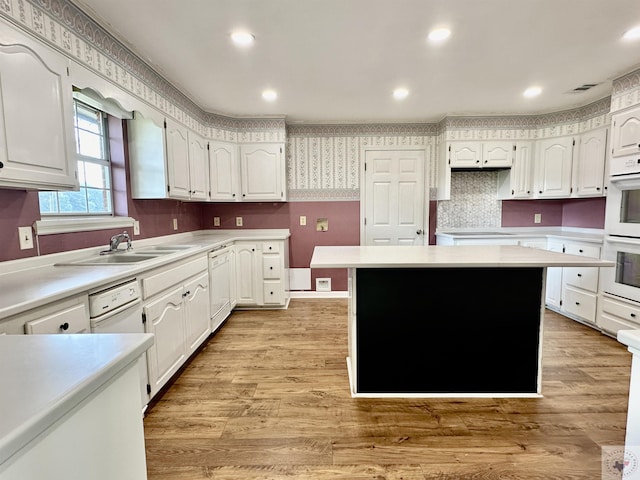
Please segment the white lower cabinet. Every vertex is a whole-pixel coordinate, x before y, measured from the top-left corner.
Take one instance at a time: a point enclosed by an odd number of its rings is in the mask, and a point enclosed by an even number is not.
[[[143,313],[146,333],[154,333],[154,345],[147,351],[149,370],[150,394],[151,398],[158,392],[207,338],[211,330],[210,321],[209,280],[207,256],[202,256],[157,269],[142,275],[141,280],[144,300]]]
[[[236,290],[238,307],[283,307],[287,306],[289,289],[288,280],[288,241],[280,240],[262,241],[251,242],[241,241],[235,243],[236,257]]]
[[[613,297],[603,293],[598,307],[598,318],[597,323],[599,328],[606,333],[616,336],[619,330],[631,329],[635,330],[640,329],[640,304],[624,299],[617,297]]]
[[[598,300],[598,289],[599,267],[565,267],[563,268],[548,268],[547,275],[546,303],[548,307],[573,319],[595,326]],[[596,245],[575,242],[550,240],[548,250],[563,252],[569,254],[594,258],[600,258],[600,247]]]
[[[55,302],[3,320],[0,326],[0,334],[51,334],[90,333],[88,298],[87,294],[83,294]]]

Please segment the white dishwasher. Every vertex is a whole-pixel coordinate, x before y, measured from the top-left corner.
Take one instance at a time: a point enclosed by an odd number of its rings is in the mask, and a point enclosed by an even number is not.
[[[145,333],[139,281],[135,279],[115,285],[103,290],[90,293],[89,298],[90,328],[92,333]],[[149,399],[149,388],[146,352],[138,359],[138,366],[140,379],[141,401],[142,412],[145,412]]]
[[[218,247],[209,253],[209,262],[211,314],[212,332],[215,332],[229,315],[231,311],[230,298],[231,264],[231,246],[223,245]]]

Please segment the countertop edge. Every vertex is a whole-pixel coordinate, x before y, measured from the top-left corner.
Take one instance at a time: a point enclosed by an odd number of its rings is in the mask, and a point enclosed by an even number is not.
[[[153,334],[143,333],[145,334],[126,334],[131,337],[140,337],[129,349],[114,357],[113,360],[82,380],[75,388],[64,395],[56,399],[45,409],[32,416],[29,421],[0,439],[0,466],[44,432],[102,386],[107,383],[128,365],[132,363],[154,343]]]

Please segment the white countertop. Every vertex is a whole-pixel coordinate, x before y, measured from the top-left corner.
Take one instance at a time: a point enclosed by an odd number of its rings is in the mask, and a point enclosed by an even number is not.
[[[154,259],[138,263],[100,266],[54,266],[55,263],[89,257],[105,250],[106,246],[5,262],[0,262],[0,320],[42,305],[107,285],[111,282],[134,277],[142,272],[200,253],[206,252],[217,246],[230,242],[257,238],[267,240],[280,240],[289,238],[290,232],[285,229],[262,230],[207,230],[149,239],[139,240],[133,239],[133,251],[152,245],[172,243],[193,245],[193,248],[166,255],[159,256]]]
[[[484,228],[464,228],[437,230],[435,236],[448,237],[459,239],[465,239],[478,238],[476,239],[489,238],[493,239],[500,238],[561,238],[569,240],[598,243],[602,243],[604,238],[604,230],[573,227],[497,227],[493,228],[488,227]]]
[[[624,344],[628,346],[630,351],[635,354],[640,354],[640,330],[619,330],[617,334],[617,338],[619,342]]]
[[[0,383],[2,390],[0,396],[0,465],[119,372],[134,361],[153,344],[153,334],[79,334],[61,335],[10,335],[0,336]]]
[[[424,268],[447,267],[451,268],[462,267],[538,267],[583,266],[605,267],[614,266],[614,262],[550,251],[511,245],[490,245],[468,246],[315,246],[311,261],[311,268]]]

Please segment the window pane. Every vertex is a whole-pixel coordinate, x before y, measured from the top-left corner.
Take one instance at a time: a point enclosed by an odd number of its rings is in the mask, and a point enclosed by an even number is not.
[[[76,192],[58,192],[59,209],[59,213],[63,214],[82,213],[87,213],[88,211],[87,207],[86,192],[86,188],[80,188],[80,191]]]
[[[39,192],[39,196],[40,210],[42,214],[50,214],[58,212],[57,197],[57,192]]]
[[[107,189],[110,188],[109,170],[106,166],[86,162],[84,162],[85,182],[85,186],[103,189]]]
[[[111,211],[111,196],[108,190],[94,189],[88,188],[87,191],[89,210],[90,213],[107,213]]]
[[[76,102],[77,108],[77,128],[99,134],[102,132],[102,113],[99,111],[86,106],[81,103]]]
[[[99,135],[82,130],[78,130],[78,153],[81,155],[100,159],[105,157],[103,147],[103,138]]]

